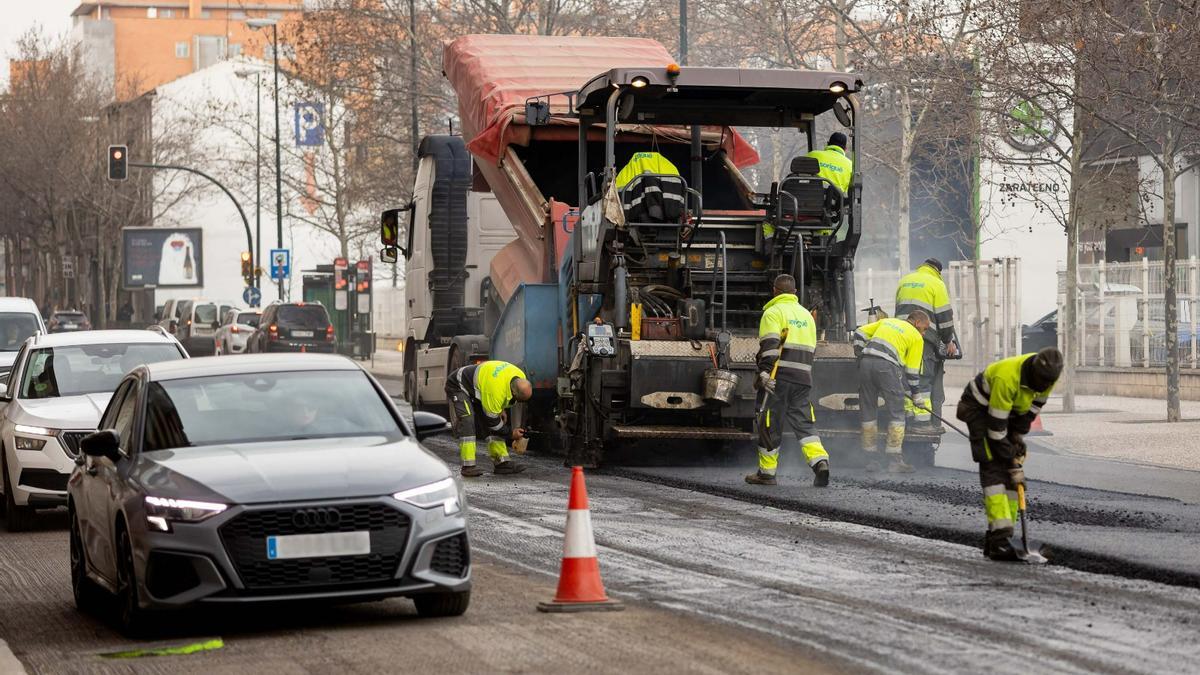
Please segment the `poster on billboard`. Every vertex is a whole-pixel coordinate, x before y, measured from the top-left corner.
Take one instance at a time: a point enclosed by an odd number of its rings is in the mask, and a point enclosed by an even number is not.
[[[139,228],[123,228],[123,285],[125,289],[135,289],[150,286],[161,288],[182,287],[198,287],[203,285],[202,229],[198,228]]]

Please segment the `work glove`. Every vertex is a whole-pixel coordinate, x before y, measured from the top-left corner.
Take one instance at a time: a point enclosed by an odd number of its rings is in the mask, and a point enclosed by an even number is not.
[[[1018,465],[1009,469],[1010,485],[1014,488],[1018,485],[1025,485],[1025,474],[1022,466]]]
[[[1008,436],[1008,440],[1014,449],[1014,458],[1023,463],[1025,457],[1027,453],[1027,446],[1022,435],[1011,433]]]
[[[775,392],[776,383],[767,372],[763,371],[764,372],[759,372],[756,383],[759,390],[764,390],[769,394],[773,395]]]
[[[512,432],[511,436],[514,441],[524,438],[526,434],[526,430],[523,428],[514,428]]]

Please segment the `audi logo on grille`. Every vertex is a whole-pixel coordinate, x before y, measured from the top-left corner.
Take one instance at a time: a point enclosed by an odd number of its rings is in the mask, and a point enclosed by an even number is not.
[[[309,528],[334,527],[340,524],[341,520],[341,514],[336,508],[315,508],[298,510],[293,513],[292,522],[297,528]]]

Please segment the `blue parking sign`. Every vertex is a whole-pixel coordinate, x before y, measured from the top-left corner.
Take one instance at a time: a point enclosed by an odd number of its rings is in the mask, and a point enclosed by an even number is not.
[[[290,276],[290,249],[272,249],[270,252],[270,270],[271,278],[275,280],[281,280]]]
[[[324,115],[324,104],[317,102],[301,102],[294,105],[295,138],[297,147],[318,147],[324,145],[325,140]]]

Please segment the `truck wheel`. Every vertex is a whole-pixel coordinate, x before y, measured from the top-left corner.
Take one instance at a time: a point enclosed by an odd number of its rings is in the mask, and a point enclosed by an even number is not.
[[[406,371],[404,378],[404,398],[414,411],[419,409],[420,401],[417,374],[415,371]]]

